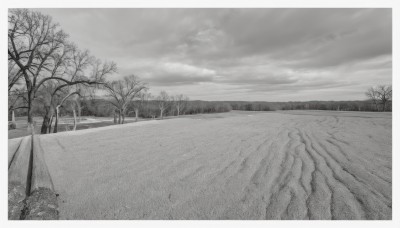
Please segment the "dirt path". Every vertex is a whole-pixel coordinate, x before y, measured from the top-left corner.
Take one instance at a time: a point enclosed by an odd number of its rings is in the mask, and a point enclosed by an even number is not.
[[[357,113],[345,114],[327,112],[322,115],[311,112],[251,113],[239,112],[235,114],[220,114],[203,118],[187,118],[159,121],[155,124],[129,124],[122,127],[107,127],[94,131],[48,135],[41,138],[46,159],[56,190],[59,194],[60,215],[61,219],[392,219],[392,176],[391,115],[376,113],[357,115]]]

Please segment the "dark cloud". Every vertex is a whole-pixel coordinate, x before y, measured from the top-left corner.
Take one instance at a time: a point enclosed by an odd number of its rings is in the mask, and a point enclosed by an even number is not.
[[[190,92],[203,99],[218,100],[218,96],[225,99],[231,95],[233,100],[248,91],[247,99],[252,99],[253,93],[265,91],[267,100],[288,99],[292,90],[294,96],[306,97],[311,96],[311,90],[323,99],[325,93],[334,94],[331,90],[340,91],[342,97],[348,95],[350,99],[363,99],[363,88],[371,85],[391,82],[392,64],[392,9],[359,9],[349,8],[347,9],[39,9],[43,12],[52,15],[71,36],[71,39],[81,47],[90,49],[93,54],[101,58],[116,61],[119,66],[120,75],[134,73],[139,75],[157,89],[181,89],[183,85],[190,85]],[[203,94],[205,84],[222,92]],[[260,94],[253,99],[262,98]]]

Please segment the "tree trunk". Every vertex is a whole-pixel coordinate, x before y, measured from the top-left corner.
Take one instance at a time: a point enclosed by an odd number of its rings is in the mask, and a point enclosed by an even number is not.
[[[78,123],[82,122],[81,121],[81,112],[82,106],[81,108],[80,104],[76,107],[78,107]]]
[[[121,124],[121,112],[119,109],[118,114],[118,124]]]
[[[41,130],[41,134],[47,134],[48,128],[49,128],[51,107],[50,106],[46,106],[44,107],[45,111],[45,116],[44,114]]]
[[[137,107],[135,110],[135,120],[137,123],[138,120],[139,110]]]
[[[383,106],[383,112],[387,111],[386,110],[386,101],[384,101],[382,102]]]
[[[117,124],[117,114],[115,110],[114,111],[114,124]]]
[[[9,109],[8,116],[8,121],[12,121],[12,111],[14,110],[12,105]]]
[[[46,114],[44,118],[43,119],[41,130],[41,134],[47,134],[48,132],[49,125],[50,121],[50,117]]]
[[[12,108],[10,112],[9,110],[8,120],[11,121],[12,127],[11,129],[10,126],[9,124],[9,130],[12,129],[16,129],[15,113],[15,109],[14,111],[13,107],[10,108]],[[11,111],[11,115],[10,113]]]
[[[73,131],[77,130],[76,129],[76,124],[77,126],[76,122],[77,124],[76,115],[75,108],[71,111],[73,111],[74,122]]]
[[[54,128],[53,133],[57,133],[58,129],[58,125],[59,111],[59,106],[57,106],[56,109],[56,115],[55,124]]]
[[[14,124],[15,122],[15,111],[13,108],[11,116],[11,120]]]
[[[53,112],[50,117],[49,125],[47,130],[47,134],[50,134],[51,132],[52,125],[54,114]]]
[[[28,94],[28,104],[27,117],[28,125],[28,129],[27,129],[30,134],[33,135],[35,133],[34,130],[34,124],[32,115],[33,113],[32,114],[33,109],[32,111],[33,100],[31,94]]]
[[[163,111],[165,110],[161,109],[160,112],[160,118],[163,119]]]
[[[16,125],[15,115],[15,111],[13,108],[11,116],[11,121],[14,125],[15,127]]]
[[[122,112],[122,120],[121,124],[124,124],[125,118],[125,114],[126,113]]]
[[[180,114],[180,108],[181,107],[177,106],[177,116],[181,115]]]

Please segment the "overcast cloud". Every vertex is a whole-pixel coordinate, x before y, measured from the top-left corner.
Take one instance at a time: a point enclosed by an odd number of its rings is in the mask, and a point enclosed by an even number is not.
[[[392,84],[392,13],[390,9],[40,9],[41,12],[51,15],[70,36],[72,40],[82,49],[87,48],[98,58],[116,61],[119,71],[115,78],[130,74],[136,74],[150,85],[150,93],[157,94],[161,89],[173,94],[184,93],[192,99],[215,100],[252,100],[275,101],[324,100],[352,100],[365,99],[364,92],[368,87],[379,84]]]

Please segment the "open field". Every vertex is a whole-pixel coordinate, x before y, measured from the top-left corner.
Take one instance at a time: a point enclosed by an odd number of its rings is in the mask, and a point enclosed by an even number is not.
[[[288,111],[263,113],[253,112],[233,112],[221,114],[200,115],[177,119],[146,121],[123,125],[40,136],[45,158],[58,196],[61,219],[392,219],[392,118],[390,113]]]

